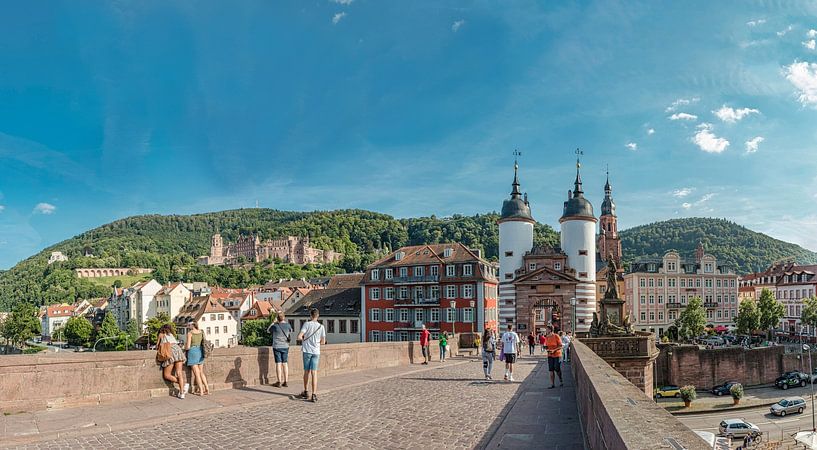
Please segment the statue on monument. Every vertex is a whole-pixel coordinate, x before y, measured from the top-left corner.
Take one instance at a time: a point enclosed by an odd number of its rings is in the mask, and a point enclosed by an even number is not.
[[[603,298],[610,299],[618,299],[619,297],[617,286],[617,267],[612,254],[608,255],[608,268],[606,276],[607,285],[606,292]]]

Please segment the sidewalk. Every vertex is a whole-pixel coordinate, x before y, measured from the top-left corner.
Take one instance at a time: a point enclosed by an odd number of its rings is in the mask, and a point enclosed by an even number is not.
[[[51,439],[59,439],[148,426],[246,407],[251,405],[285,401],[299,393],[302,387],[302,378],[290,379],[288,388],[274,388],[270,386],[255,386],[238,389],[219,390],[206,397],[189,394],[182,400],[171,396],[127,403],[41,411],[0,416],[0,446],[9,446]],[[319,395],[342,389],[400,376],[468,363],[470,359],[456,358],[445,363],[433,362],[429,367],[418,364],[352,372],[319,379]]]
[[[728,395],[718,397],[707,392],[698,392],[698,398],[694,400],[689,408],[685,408],[682,400],[673,398],[663,399],[658,399],[658,403],[670,412],[675,415],[721,411],[739,410],[771,405],[786,397],[802,397],[809,400],[811,393],[811,387],[807,385],[806,387],[798,387],[785,390],[767,386],[756,388],[747,388],[743,397],[738,405],[734,405],[732,397]]]

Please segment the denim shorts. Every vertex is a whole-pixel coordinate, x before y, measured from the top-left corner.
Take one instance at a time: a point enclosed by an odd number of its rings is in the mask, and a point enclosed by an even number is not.
[[[304,352],[302,355],[303,357],[304,371],[317,371],[319,366],[319,362],[320,356],[319,354],[308,353]]]
[[[288,348],[279,349],[273,348],[274,360],[275,363],[287,363],[288,361]]]

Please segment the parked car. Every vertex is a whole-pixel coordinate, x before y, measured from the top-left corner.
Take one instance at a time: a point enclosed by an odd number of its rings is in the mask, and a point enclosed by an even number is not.
[[[657,389],[655,395],[656,398],[663,398],[672,397],[676,398],[680,397],[680,387],[673,385],[667,385]]]
[[[779,388],[786,389],[790,387],[795,387],[799,386],[804,387],[811,379],[810,375],[795,371],[790,371],[783,374],[775,380],[775,386]]]
[[[757,426],[742,419],[726,419],[721,422],[719,428],[720,434],[729,438],[741,438],[747,435],[754,437],[760,435],[760,431]]]
[[[800,397],[787,397],[774,404],[770,408],[770,412],[775,415],[782,416],[793,413],[802,413],[806,407],[806,403],[804,399]]]
[[[706,345],[719,346],[724,344],[725,342],[723,338],[715,336],[711,336],[702,340],[702,343]]]
[[[734,381],[730,381],[714,387],[711,389],[712,394],[719,396],[726,395],[730,395],[730,390],[732,386],[739,383]]]

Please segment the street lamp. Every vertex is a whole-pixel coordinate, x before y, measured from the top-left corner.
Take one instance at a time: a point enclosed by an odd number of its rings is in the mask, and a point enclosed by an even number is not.
[[[450,309],[454,311],[452,322],[452,335],[456,335],[456,301],[452,300],[449,303]]]
[[[814,394],[814,383],[811,383],[811,387],[812,395],[811,393],[812,413],[812,432],[817,431],[817,426],[815,426]],[[813,372],[812,363],[812,358],[809,345],[807,344],[803,344],[802,349],[809,352],[809,366],[810,374],[814,373]]]
[[[571,330],[573,333],[575,338],[576,334],[576,329],[575,331],[576,325],[576,299],[577,298],[573,297],[570,299],[570,303],[572,307],[572,323]]]
[[[471,332],[473,335],[474,331],[474,324],[475,320],[474,313],[475,302],[476,301],[472,300],[469,302],[472,313],[471,322]]]

